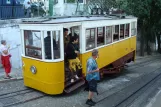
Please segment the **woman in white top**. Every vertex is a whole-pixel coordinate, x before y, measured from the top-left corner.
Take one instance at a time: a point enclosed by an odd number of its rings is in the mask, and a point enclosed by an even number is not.
[[[9,48],[11,47],[7,47],[6,42],[7,41],[3,40],[2,39],[0,48],[1,56],[2,64],[5,70],[6,75],[5,79],[8,79],[12,77],[8,74],[11,72],[11,66],[10,59],[11,55],[9,53]]]

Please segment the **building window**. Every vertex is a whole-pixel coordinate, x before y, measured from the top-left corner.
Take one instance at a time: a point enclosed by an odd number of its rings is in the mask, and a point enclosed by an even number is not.
[[[112,26],[107,26],[106,29],[106,44],[112,43]]]
[[[130,24],[125,24],[125,38],[129,37],[129,32]]]
[[[104,32],[105,28],[104,27],[100,27],[98,28],[97,29],[97,46],[101,46],[104,45],[104,39],[105,41],[104,36]]]
[[[44,31],[44,47],[45,55],[45,59],[59,59],[60,57],[60,31]]]
[[[87,29],[86,32],[86,50],[89,50],[95,48],[95,35],[96,29],[94,28],[90,29]]]
[[[41,46],[42,48],[41,43],[41,33],[42,32],[38,31],[25,30],[24,32],[24,36],[25,50],[25,55],[31,57],[35,58],[42,59],[42,55]]]
[[[131,36],[135,36],[136,34],[136,22],[132,22],[131,25]]]
[[[79,1],[79,3],[83,3],[83,0],[68,0],[64,0],[64,3],[77,3]]]
[[[113,40],[116,41],[120,40],[119,39],[119,25],[115,25],[114,28]]]
[[[126,25],[122,24],[120,26],[120,39],[124,39],[125,26]]]

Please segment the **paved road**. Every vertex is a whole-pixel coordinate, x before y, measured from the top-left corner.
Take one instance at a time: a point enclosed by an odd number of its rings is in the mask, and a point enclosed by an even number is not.
[[[93,100],[98,101],[116,92],[131,82],[135,80],[139,77],[147,73],[149,73],[153,71],[157,67],[161,66],[160,59],[157,59],[159,60],[152,63],[147,63],[144,67],[143,64],[138,64],[138,65],[134,66],[132,64],[128,64],[131,65],[125,69],[120,75],[111,76],[107,76],[107,78],[106,78],[98,84],[98,89],[100,94],[97,96],[96,94]],[[19,105],[13,106],[16,107],[88,107],[85,103],[86,100],[88,95],[88,92],[85,92],[83,87],[79,89],[70,94],[66,95],[62,95],[46,96],[42,98]],[[25,89],[24,84],[23,86],[23,81],[17,81],[19,82],[14,81],[16,82],[4,83],[0,83],[0,93],[13,92],[11,91],[16,90]],[[37,91],[35,91],[35,93],[30,94],[26,94],[19,96],[17,96],[11,99],[4,99],[9,102],[8,103],[14,100],[18,101],[27,97],[31,97],[37,95],[38,93],[41,94]],[[0,107],[3,107],[4,102],[6,101],[2,100],[0,102]],[[141,62],[146,60],[144,59],[141,61],[136,61],[140,63]],[[97,107],[99,106],[94,106]],[[137,66],[139,65],[139,67]],[[105,106],[107,107],[107,105]]]

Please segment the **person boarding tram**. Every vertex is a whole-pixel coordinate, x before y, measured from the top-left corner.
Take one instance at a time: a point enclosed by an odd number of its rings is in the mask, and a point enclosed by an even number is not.
[[[79,52],[76,48],[75,46],[78,42],[78,37],[76,36],[72,36],[68,45],[67,46],[66,52],[67,58],[69,62],[69,68],[71,72],[71,82],[74,82],[74,76],[76,79],[80,79],[79,78],[77,75],[77,66],[79,71],[82,67],[80,61],[77,56],[78,56]]]

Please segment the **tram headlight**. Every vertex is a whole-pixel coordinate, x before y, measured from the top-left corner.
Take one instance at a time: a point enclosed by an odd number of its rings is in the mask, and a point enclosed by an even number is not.
[[[30,71],[34,74],[36,74],[37,70],[35,66],[31,66],[30,69]]]

